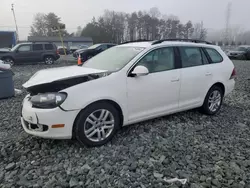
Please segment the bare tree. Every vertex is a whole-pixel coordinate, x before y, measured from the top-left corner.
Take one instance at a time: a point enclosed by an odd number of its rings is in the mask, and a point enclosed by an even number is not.
[[[199,23],[196,23],[194,26],[193,37],[191,37],[197,39],[201,40],[205,40],[207,36],[207,30],[205,27],[204,29],[203,22]]]

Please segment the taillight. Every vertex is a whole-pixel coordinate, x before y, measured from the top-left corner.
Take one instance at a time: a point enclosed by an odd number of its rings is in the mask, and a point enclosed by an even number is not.
[[[231,75],[230,79],[232,79],[236,78],[236,69],[234,68]]]
[[[56,53],[59,55],[59,50],[57,49]]]

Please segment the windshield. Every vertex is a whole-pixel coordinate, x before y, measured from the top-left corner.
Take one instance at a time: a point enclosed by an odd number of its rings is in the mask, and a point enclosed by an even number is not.
[[[99,45],[100,47],[100,44],[96,44],[91,46],[87,49],[94,49],[98,47]]]
[[[12,51],[14,51],[21,45],[19,44],[15,45],[11,50]]]
[[[83,64],[83,67],[85,67],[103,70],[114,71],[120,70],[122,68],[131,60],[142,51],[144,50],[144,48],[138,47],[113,47],[93,57]]]
[[[241,46],[235,49],[238,51],[244,51],[248,50],[244,47]]]

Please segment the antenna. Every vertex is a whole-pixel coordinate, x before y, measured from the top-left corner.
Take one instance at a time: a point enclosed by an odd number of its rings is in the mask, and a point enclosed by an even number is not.
[[[16,29],[17,41],[19,41],[19,37],[17,23],[14,9],[14,4],[11,4],[11,8],[12,6],[11,10],[12,10],[15,23]]]
[[[226,13],[226,20],[225,31],[224,38],[225,42],[229,42],[230,32],[230,24],[231,14],[232,2],[229,2],[227,6]]]

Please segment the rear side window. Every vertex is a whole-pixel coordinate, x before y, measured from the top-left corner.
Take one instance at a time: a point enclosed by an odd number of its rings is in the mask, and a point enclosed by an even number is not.
[[[213,64],[214,63],[219,63],[223,61],[223,59],[221,55],[219,54],[220,53],[215,50],[216,49],[209,48],[205,48],[205,49],[209,56]]]
[[[33,47],[33,51],[39,51],[43,50],[43,45],[41,44],[34,44]]]
[[[54,49],[52,44],[45,44],[45,50],[53,50]]]
[[[185,68],[190,67],[203,65],[203,59],[200,48],[194,47],[179,47],[182,63],[182,67]]]

